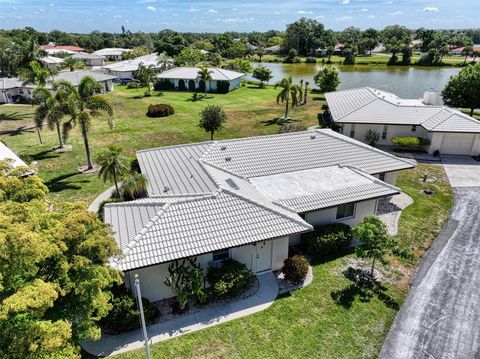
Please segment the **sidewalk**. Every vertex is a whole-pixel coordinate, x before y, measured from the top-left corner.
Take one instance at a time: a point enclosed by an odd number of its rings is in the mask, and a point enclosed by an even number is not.
[[[278,291],[278,283],[272,272],[267,272],[258,275],[259,289],[255,294],[248,298],[195,313],[173,320],[152,325],[147,327],[148,336],[151,344],[196,331],[235,319],[259,312],[269,307],[277,297]],[[99,356],[114,355],[133,350],[143,348],[143,343],[141,333],[139,329],[113,336],[103,334],[100,340],[93,342],[86,342],[82,343],[82,347],[91,354]]]
[[[89,211],[93,212],[98,213],[99,208],[101,203],[104,201],[109,199],[112,195],[115,190],[115,186],[112,186],[105,191],[93,200],[93,202],[89,205],[88,210]]]

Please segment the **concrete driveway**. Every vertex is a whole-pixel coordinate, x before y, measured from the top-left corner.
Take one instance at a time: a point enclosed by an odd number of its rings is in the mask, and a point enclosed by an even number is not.
[[[383,346],[379,357],[385,359],[467,359],[480,358],[480,187],[471,187],[480,185],[480,163],[468,157],[460,156],[442,156],[442,161],[454,191],[455,202],[449,221],[425,256],[415,274],[410,292],[394,322]]]
[[[442,155],[441,160],[450,182],[452,187],[465,187],[480,186],[480,161],[475,161],[472,157],[468,156],[446,155]]]

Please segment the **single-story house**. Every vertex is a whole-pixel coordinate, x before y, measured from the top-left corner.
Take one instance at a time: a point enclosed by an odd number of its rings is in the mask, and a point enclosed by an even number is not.
[[[153,54],[145,55],[132,60],[127,60],[103,66],[102,68],[103,72],[116,76],[119,78],[134,78],[135,74],[141,62],[145,66],[153,65],[156,72],[160,72],[172,66],[174,62],[172,58],[164,59],[162,55]]]
[[[47,52],[74,52],[72,53],[78,52],[82,52],[85,50],[82,48],[77,46],[71,45],[57,45],[53,43],[51,43],[44,45],[40,45],[39,48]]]
[[[229,83],[229,87],[228,91],[231,91],[241,86],[241,79],[245,74],[239,72],[218,68],[208,68],[211,78],[206,84],[205,81],[197,79],[200,68],[196,67],[177,67],[163,72],[157,76],[157,80],[168,80],[173,84],[175,88],[181,90],[198,91],[203,92],[207,86],[207,91],[215,92],[219,81],[225,81]]]
[[[127,52],[132,51],[131,49],[117,48],[105,48],[93,52],[93,53],[106,59],[110,61],[118,61],[123,60],[123,53]]]
[[[281,269],[291,246],[300,244],[300,234],[312,230],[314,225],[339,222],[353,226],[362,221],[365,216],[376,213],[378,199],[400,193],[395,184],[398,171],[412,168],[416,165],[411,161],[394,156],[328,129],[292,133],[207,142],[143,150],[136,152],[141,171],[148,179],[148,197],[130,202],[108,204],[104,207],[105,221],[112,226],[115,239],[124,254],[111,258],[111,266],[125,272],[125,282],[128,287],[132,285],[135,274],[140,276],[143,295],[151,301],[157,301],[175,295],[162,283],[168,274],[168,266],[173,260],[196,256],[204,269],[210,263],[215,264],[229,258],[242,262],[255,273]]]
[[[265,48],[265,51],[266,53],[277,54],[280,52],[280,46],[278,45],[275,45]]]
[[[463,55],[463,53],[464,47],[459,47],[451,50],[451,53],[454,55]],[[480,44],[476,44],[474,45],[473,46],[473,51],[480,52]]]
[[[0,103],[15,103],[19,97],[29,101],[32,97],[32,92],[35,87],[33,84],[24,84],[22,80],[18,78],[0,78]],[[52,76],[51,80],[47,84],[47,88],[51,88],[51,81],[64,80],[71,82],[74,86],[78,86],[82,78],[86,76],[90,76],[103,85],[102,86],[101,93],[113,91],[113,80],[117,78],[111,75],[105,74],[101,72],[84,70],[80,70],[78,71],[72,71],[60,72]]]
[[[57,57],[51,56],[46,56],[38,59],[38,60],[51,70],[59,71],[61,68],[62,64],[64,60],[65,59]]]
[[[72,55],[71,57],[77,59],[81,60],[88,66],[103,66],[105,63],[105,58],[102,56],[92,53],[93,54],[83,52],[79,52]]]
[[[392,145],[392,137],[412,136],[429,139],[430,144],[426,150],[430,153],[437,151],[441,154],[474,155],[480,154],[480,122],[473,118],[455,109],[445,106],[436,105],[438,93],[433,90],[426,90],[423,99],[403,99],[391,93],[368,87],[325,93],[332,120],[341,127],[341,133],[361,141],[366,141],[365,136],[368,130],[372,130],[378,133],[380,138],[377,143],[381,145]]]

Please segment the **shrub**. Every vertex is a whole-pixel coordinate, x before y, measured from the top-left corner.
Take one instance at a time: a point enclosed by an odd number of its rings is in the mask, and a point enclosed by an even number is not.
[[[307,259],[303,256],[299,255],[294,255],[293,257],[285,259],[284,264],[282,271],[286,281],[293,283],[300,283],[305,279],[308,272],[308,263]]]
[[[314,57],[308,57],[305,59],[305,63],[317,63],[317,59]]]
[[[217,81],[217,87],[216,92],[220,94],[225,94],[229,92],[229,87],[230,85],[228,81],[226,81],[220,80],[222,81]]]
[[[244,289],[245,290],[251,287],[254,282],[254,274],[245,266],[247,265],[231,259],[222,263],[220,266],[216,267],[210,266],[207,275],[207,279],[211,286],[211,290],[214,297],[234,297],[240,295]]]
[[[126,86],[127,89],[134,89],[139,88],[139,84],[136,82],[128,82]]]
[[[154,89],[155,91],[174,90],[175,86],[174,87],[174,83],[169,80],[165,79],[161,79],[154,83]]]
[[[427,146],[431,143],[428,139],[424,138],[409,136],[406,136],[402,137],[396,137],[392,138],[392,143],[399,146],[403,147],[416,146]]]
[[[174,114],[174,109],[171,105],[167,104],[151,104],[153,105],[149,105],[148,110],[146,115],[149,117],[164,117],[169,116]]]
[[[132,293],[123,285],[112,288],[113,297],[111,302],[112,304],[112,308],[106,317],[101,320],[100,324],[111,333],[116,334],[132,330],[140,327],[139,316],[139,312],[136,301]],[[145,320],[148,323],[152,321],[158,313],[156,309],[146,298],[142,298]]]
[[[303,124],[295,123],[293,124],[288,124],[280,126],[277,130],[277,133],[280,134],[284,133],[297,132],[304,131],[307,129],[306,128]]]
[[[329,224],[317,227],[311,232],[302,235],[301,239],[302,245],[307,252],[316,255],[328,256],[339,253],[345,250],[352,241],[352,234],[350,226],[342,223],[337,223],[333,224]]]
[[[368,144],[373,147],[378,141],[380,137],[378,133],[375,131],[370,129],[366,132],[365,137],[365,139]]]

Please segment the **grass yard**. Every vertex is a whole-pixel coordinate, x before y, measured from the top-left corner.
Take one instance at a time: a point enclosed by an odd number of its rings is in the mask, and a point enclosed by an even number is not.
[[[110,144],[122,145],[126,155],[133,159],[137,150],[147,148],[209,140],[209,134],[198,128],[199,112],[209,103],[223,106],[228,116],[226,126],[214,138],[219,139],[241,137],[276,133],[279,126],[275,119],[283,115],[285,106],[276,104],[275,99],[278,91],[271,87],[260,89],[255,86],[247,85],[228,94],[209,94],[205,100],[193,101],[191,92],[164,92],[164,96],[143,97],[144,89],[128,89],[116,86],[115,91],[104,95],[111,101],[114,108],[114,128],[110,130],[104,118],[95,119],[89,137],[93,158],[103,148]],[[0,132],[1,140],[19,155],[39,162],[39,174],[49,188],[51,198],[90,202],[112,183],[104,183],[95,175],[78,174],[77,168],[86,163],[83,141],[78,131],[74,130],[66,144],[73,145],[73,151],[65,153],[53,153],[48,150],[57,144],[56,133],[47,129],[42,130],[44,144],[40,146],[36,131],[32,127],[31,115],[29,120],[4,121],[0,122]],[[309,95],[309,103],[295,108],[290,115],[306,126],[318,124],[317,115],[324,101],[317,95]],[[174,107],[176,113],[172,116],[163,118],[149,118],[145,115],[148,105],[155,103],[168,103]],[[5,106],[0,106],[0,113],[33,113],[33,106]]]
[[[407,292],[407,283],[413,268],[438,232],[446,219],[452,202],[452,193],[442,166],[420,164],[416,169],[405,171],[398,178],[398,185],[416,201],[403,212],[400,224],[401,229],[397,237],[401,244],[412,247],[416,259],[405,264],[394,261],[394,265],[379,268],[384,276],[384,288],[371,298],[362,297],[353,283],[343,275],[343,270],[353,264],[358,266],[359,262],[353,254],[314,264],[314,281],[310,286],[295,292],[291,296],[280,298],[268,309],[257,314],[153,345],[152,358],[331,358],[376,358],[386,335]],[[139,359],[145,357],[142,349],[118,356],[122,359]],[[425,185],[421,180],[426,171],[435,180]],[[428,196],[420,193],[425,187],[434,190],[434,195]]]

